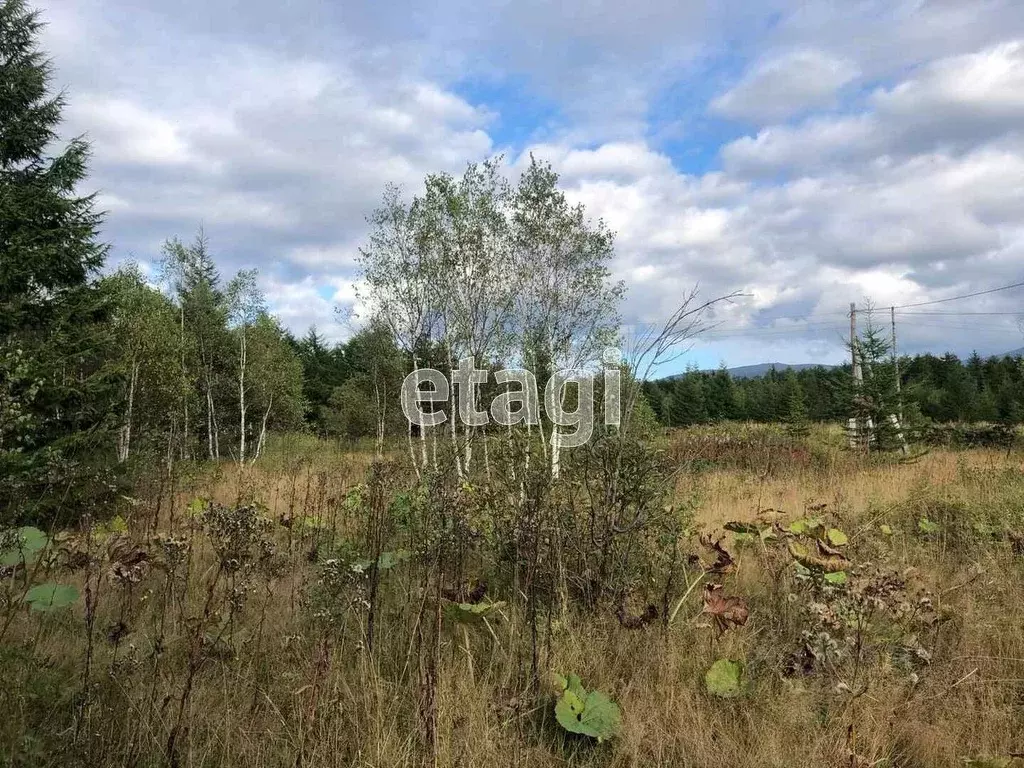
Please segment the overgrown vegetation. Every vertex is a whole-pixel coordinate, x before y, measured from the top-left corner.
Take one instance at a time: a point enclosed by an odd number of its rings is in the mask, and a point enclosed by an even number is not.
[[[937,449],[912,465],[863,457],[843,466],[781,466],[770,474],[726,467],[704,471],[645,504],[636,484],[620,501],[647,513],[628,522],[585,489],[600,476],[598,447],[567,462],[558,484],[536,467],[525,477],[505,461],[493,488],[429,471],[418,482],[397,442],[393,460],[373,460],[373,452],[339,453],[323,444],[304,458],[272,440],[268,462],[182,478],[160,498],[141,499],[121,523],[79,526],[22,558],[13,552],[44,534],[8,538],[4,558],[2,696],[1,748],[12,764],[58,764],[84,754],[92,766],[142,763],[289,764],[672,764],[933,766],[1019,752],[1024,633],[1015,584],[1024,570],[1024,478],[1018,454],[978,449],[956,454]],[[25,591],[36,584],[66,585],[78,591],[75,602],[35,610]]]
[[[839,427],[825,428],[794,377],[785,378],[785,425],[747,424],[664,431],[657,422],[697,423],[704,381],[729,392],[729,377],[688,374],[667,407],[649,378],[704,328],[717,303],[687,294],[662,327],[639,332],[621,356],[617,313],[623,287],[611,280],[613,233],[567,201],[550,166],[533,160],[515,185],[504,179],[495,160],[469,166],[460,178],[433,174],[411,201],[387,189],[361,257],[371,319],[347,344],[330,347],[313,331],[298,343],[271,317],[251,271],[222,283],[205,239],[167,242],[159,277],[130,266],[101,278],[93,200],[73,196],[84,174],[85,144],[48,159],[62,102],[48,97],[49,69],[34,46],[39,22],[21,0],[0,0],[0,162],[3,337],[0,400],[0,468],[5,474],[0,544],[0,757],[6,765],[745,765],[916,766],[1008,764],[1021,748],[1024,639],[1019,583],[1024,565],[1024,475],[1014,441],[963,431],[966,450],[895,455],[882,431],[894,403],[881,347],[863,341],[875,378],[836,381],[854,416],[880,424],[873,450],[852,450]],[[460,359],[492,371],[527,366],[547,395],[533,419],[529,395],[486,383],[479,394],[519,402],[518,418],[501,425],[455,420],[479,404],[464,382],[430,402],[450,418],[415,429],[398,416],[401,381],[429,365],[454,375]],[[594,407],[594,433],[579,442],[557,413]]]

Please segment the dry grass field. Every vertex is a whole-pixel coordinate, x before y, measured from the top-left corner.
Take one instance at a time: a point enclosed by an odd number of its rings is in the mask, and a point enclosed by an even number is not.
[[[201,468],[148,484],[114,521],[53,536],[33,563],[5,568],[0,611],[0,764],[15,766],[563,766],[903,766],[1008,765],[1024,742],[1024,455],[1003,450],[933,451],[911,461],[852,454],[835,433],[773,442],[738,428],[731,433],[693,430],[660,438],[674,474],[655,529],[621,533],[606,560],[592,555],[603,546],[580,487],[544,492],[533,505],[470,483],[417,486],[397,464],[374,464],[372,453],[295,438],[277,441],[265,460],[252,467]],[[554,674],[577,673],[586,687],[606,693],[621,708],[621,727],[604,741],[563,731],[554,714]],[[25,594],[47,579],[77,588],[80,597],[64,609],[28,610]],[[704,675],[719,658],[740,662],[736,689],[714,696]],[[715,594],[738,598],[739,614],[717,610]],[[487,608],[479,618],[451,608],[462,602]]]

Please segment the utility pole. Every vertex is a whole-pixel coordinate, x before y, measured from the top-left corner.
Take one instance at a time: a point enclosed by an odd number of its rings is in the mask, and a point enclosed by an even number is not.
[[[850,344],[851,354],[852,372],[855,384],[858,388],[862,379],[862,374],[857,355],[856,320],[856,306],[854,302],[850,303]]]
[[[891,317],[891,346],[895,377],[895,382],[898,406],[898,417],[901,425],[903,421],[903,407],[901,389],[901,379],[899,367],[895,312],[895,307],[890,307]]]
[[[855,400],[859,397],[862,383],[862,372],[857,353],[856,318],[856,302],[850,302],[850,343],[854,396]],[[856,402],[854,402],[854,415],[848,421],[848,427],[851,448],[859,447],[861,436],[861,421],[856,415],[857,411]]]

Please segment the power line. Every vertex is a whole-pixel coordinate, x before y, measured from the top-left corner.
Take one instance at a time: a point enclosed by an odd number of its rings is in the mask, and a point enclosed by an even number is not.
[[[932,311],[912,311],[908,312],[899,312],[899,314],[909,316],[1024,316],[1024,312],[954,312]]]
[[[1024,281],[1013,284],[999,287],[986,290],[963,295],[934,300],[903,305],[896,305],[894,309],[900,309],[937,304],[979,296],[1021,287],[1024,287]]]

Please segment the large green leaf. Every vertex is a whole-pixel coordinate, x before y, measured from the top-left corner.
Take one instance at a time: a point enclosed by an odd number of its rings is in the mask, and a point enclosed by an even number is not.
[[[48,611],[66,607],[79,599],[79,590],[73,586],[57,584],[49,582],[30,588],[23,598],[33,611]]]
[[[829,528],[826,533],[826,539],[829,546],[838,547],[848,544],[848,537],[844,532],[836,528]]]
[[[15,567],[23,562],[27,565],[33,563],[49,542],[47,536],[38,528],[27,526],[16,530],[14,545],[0,552],[0,567]]]
[[[712,664],[705,674],[705,684],[708,693],[721,698],[735,698],[745,693],[746,683],[744,677],[744,666],[741,660],[719,659]]]
[[[794,521],[785,529],[787,532],[798,535],[816,536],[823,528],[823,523],[820,518],[806,517]]]
[[[464,624],[479,624],[487,617],[502,607],[505,603],[501,601],[495,602],[483,602],[475,604],[465,603],[446,602],[444,609],[446,617],[453,621]]]
[[[382,552],[377,560],[377,565],[378,571],[386,571],[411,558],[413,553],[407,550],[398,550],[394,552]],[[352,570],[359,572],[365,572],[369,570],[373,564],[372,559],[364,559],[352,563]]]
[[[580,734],[602,741],[614,737],[621,727],[621,713],[619,707],[603,693],[599,691],[588,692],[584,689],[578,676],[571,673],[567,678],[559,678],[559,682],[564,684],[562,692],[555,704],[556,721],[568,732]]]

